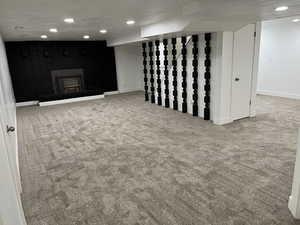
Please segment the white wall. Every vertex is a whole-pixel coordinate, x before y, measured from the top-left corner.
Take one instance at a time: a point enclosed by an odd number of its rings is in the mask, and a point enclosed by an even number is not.
[[[289,198],[289,203],[288,205],[290,210],[292,214],[296,219],[300,219],[300,130],[299,128],[298,139],[298,146],[297,150],[295,166],[294,171],[293,183],[292,188],[292,192]]]
[[[217,33],[216,50],[216,75],[220,78],[215,80],[215,99],[214,103],[215,113],[214,118],[215,118],[214,122],[220,125],[232,122],[231,115],[231,96],[232,74],[233,52],[233,47],[234,33],[230,31],[226,32],[221,32]]]
[[[300,65],[299,61],[300,57],[300,23],[293,23],[291,18],[283,19],[263,22],[262,25],[261,44],[260,51],[258,80],[258,87],[257,89],[258,93],[300,99]]]
[[[143,82],[142,51],[141,47],[137,44],[132,44],[128,45],[124,45],[115,47],[116,70],[117,72],[118,90],[121,92],[126,92],[139,90],[143,90]]]
[[[16,116],[15,101],[10,77],[8,69],[6,54],[3,42],[0,35],[0,163],[1,167],[0,172],[0,210],[1,222],[4,225],[24,225],[26,224],[22,208],[20,197],[20,188],[18,168],[16,137],[14,134],[8,134],[6,130],[6,125],[12,126],[16,126]]]

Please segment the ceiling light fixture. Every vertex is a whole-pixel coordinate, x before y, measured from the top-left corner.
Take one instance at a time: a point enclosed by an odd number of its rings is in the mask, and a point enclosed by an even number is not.
[[[83,38],[85,39],[89,39],[91,37],[88,35],[84,35]]]
[[[74,23],[74,19],[72,18],[65,18],[64,21],[66,23]]]
[[[41,35],[42,40],[43,39],[47,39],[48,38],[47,35]]]
[[[300,19],[293,19],[292,22],[299,22],[300,20]]]
[[[55,28],[50,28],[49,31],[53,33],[57,33],[59,31]]]
[[[288,8],[288,6],[281,6],[279,7],[278,7],[274,10],[278,12],[282,11],[286,11]]]
[[[135,21],[133,20],[127,20],[126,23],[127,25],[131,25],[135,24]]]
[[[103,34],[107,33],[107,30],[105,29],[101,29],[99,32]]]

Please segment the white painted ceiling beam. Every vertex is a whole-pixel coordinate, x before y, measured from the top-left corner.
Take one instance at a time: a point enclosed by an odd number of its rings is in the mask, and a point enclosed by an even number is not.
[[[141,27],[141,37],[146,38],[152,37],[155,36],[159,36],[168,34],[173,33],[181,32],[188,26],[190,22],[187,20],[183,18],[179,19],[175,19],[164,21],[162,22],[149,25],[148,25]]]

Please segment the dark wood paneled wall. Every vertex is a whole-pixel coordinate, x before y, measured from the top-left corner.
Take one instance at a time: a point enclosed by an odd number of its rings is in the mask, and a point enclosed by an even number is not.
[[[100,94],[106,91],[117,91],[117,82],[115,61],[114,48],[107,47],[105,41],[30,41],[28,42],[6,42],[6,47],[10,71],[12,78],[15,95],[17,102],[45,99],[54,100],[59,97],[54,95],[52,83],[51,72],[53,70],[82,68],[84,71],[86,93],[82,93],[83,96],[95,94]]]

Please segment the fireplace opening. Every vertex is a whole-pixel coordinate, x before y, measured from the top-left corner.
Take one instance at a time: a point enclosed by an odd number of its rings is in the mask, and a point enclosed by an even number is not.
[[[51,71],[53,87],[54,93],[59,95],[80,93],[85,90],[84,81],[84,74],[82,69],[66,69],[64,70],[57,70]]]
[[[81,78],[79,77],[68,77],[66,78],[58,78],[59,88],[59,89],[62,94],[77,93],[81,92]]]

